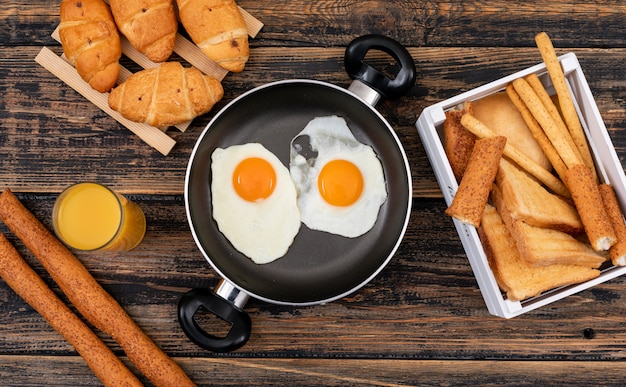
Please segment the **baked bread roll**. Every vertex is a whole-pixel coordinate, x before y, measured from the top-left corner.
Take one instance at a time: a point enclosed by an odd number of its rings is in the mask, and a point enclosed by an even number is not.
[[[122,54],[119,35],[109,8],[103,0],[63,0],[60,6],[60,17],[59,34],[64,53],[69,62],[75,67],[79,75],[94,89],[100,92],[107,92],[116,85],[120,70],[119,59]]]
[[[173,0],[110,0],[111,10],[115,21],[121,33],[126,37],[133,47],[153,61],[159,63],[167,60],[173,51],[178,25],[174,8]]]
[[[206,75],[194,68],[185,68],[178,62],[166,62],[155,68],[139,71],[111,91],[108,101],[110,107],[118,112],[127,119],[157,127],[167,127],[188,121],[211,110],[214,105],[223,97],[223,89],[221,83],[216,79]]]
[[[242,72],[249,57],[248,35],[245,21],[235,1],[231,0],[176,0],[178,6],[181,23],[195,44],[199,46],[205,55],[223,68],[233,72]]]

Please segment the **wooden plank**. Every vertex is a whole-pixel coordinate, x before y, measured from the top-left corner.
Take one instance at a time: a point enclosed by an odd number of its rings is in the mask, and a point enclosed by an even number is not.
[[[626,38],[621,31],[626,5],[620,0],[592,2],[558,0],[527,3],[503,0],[479,1],[463,1],[437,0],[426,3],[416,0],[393,2],[312,3],[305,0],[261,2],[249,0],[241,0],[237,3],[268,26],[252,43],[254,47],[293,46],[343,47],[353,38],[366,32],[384,33],[397,39],[407,45],[417,47],[453,47],[470,46],[493,47],[531,47],[534,31],[545,30],[552,36],[557,47],[599,47],[616,48],[626,46]],[[0,29],[0,40],[11,47],[25,42],[36,45],[51,45],[51,40],[46,33],[54,29],[59,19],[58,8],[54,6],[41,7],[38,2],[30,2],[22,0],[6,0],[0,7],[0,20],[6,20],[9,28]]]
[[[296,359],[271,358],[267,359],[245,358],[174,358],[198,385],[236,385],[257,386],[288,385],[310,386],[314,385],[335,386],[378,386],[391,387],[425,385],[435,386],[460,385],[505,386],[515,385],[542,386],[561,386],[565,385],[588,386],[619,386],[623,384],[624,364],[619,362],[515,361],[500,362],[492,360],[418,360],[396,359]],[[81,363],[81,358],[69,356],[60,357],[46,356],[0,356],[0,373],[12,376],[9,385],[48,385],[52,378],[61,385],[98,385],[99,381],[91,376],[89,369]]]
[[[183,193],[184,173],[191,151],[200,131],[219,110],[243,91],[272,81],[298,77],[316,79],[347,87],[350,81],[343,67],[343,48],[257,48],[253,59],[248,65],[244,74],[232,74],[224,80],[225,97],[209,113],[196,119],[186,133],[169,133],[179,144],[164,159],[148,147],[137,146],[137,139],[120,130],[116,123],[80,95],[69,90],[55,77],[35,64],[32,59],[38,54],[38,47],[16,47],[0,52],[0,88],[3,92],[2,127],[0,141],[4,141],[3,183],[18,191],[29,192],[57,192],[75,180],[77,175],[93,179],[103,179],[130,192],[177,194]],[[407,96],[392,102],[382,101],[376,107],[396,131],[407,153],[412,170],[415,197],[442,197],[414,125],[423,108],[437,102],[537,63],[541,60],[536,48],[504,49],[470,47],[466,48],[413,48],[409,50],[416,62],[419,74],[415,87]],[[620,67],[626,57],[626,49],[585,49],[576,51],[581,64],[588,77],[588,81],[619,155],[626,155],[626,136],[622,134],[626,127],[626,109],[619,103],[623,98],[620,88],[614,86],[621,78]],[[77,170],[67,159],[58,157],[70,146],[88,167]]]
[[[626,360],[626,351],[616,350],[615,343],[626,342],[626,332],[622,329],[626,308],[619,300],[626,283],[626,278],[620,278],[510,321],[488,314],[458,237],[450,219],[442,213],[446,206],[442,200],[415,200],[408,230],[397,255],[380,274],[361,290],[340,300],[324,305],[306,306],[280,306],[253,299],[245,305],[254,325],[249,343],[231,356],[267,357],[350,358],[370,354],[379,358],[438,359],[446,358],[520,360],[529,359]],[[169,354],[179,357],[207,354],[188,340],[178,325],[175,307],[183,293],[194,287],[215,287],[219,279],[196,247],[188,227],[182,197],[140,196],[130,195],[130,199],[138,203],[145,212],[148,223],[146,237],[138,249],[125,253],[99,253],[77,252],[77,256],[100,283],[128,312],[155,342]],[[0,281],[0,338],[0,354],[17,356],[27,349],[31,355],[67,354],[72,349],[47,323]],[[18,194],[20,199],[48,228],[55,195]],[[38,273],[56,289],[49,277],[32,256],[11,233],[7,232],[9,238]],[[213,320],[201,317],[202,326],[211,330]],[[111,348],[117,352],[120,347],[104,336]],[[5,226],[0,224],[0,232],[6,232]]]
[[[156,149],[164,155],[167,155],[175,145],[175,141],[163,132],[151,126],[134,122],[125,118],[108,106],[108,93],[101,93],[94,90],[85,82],[78,75],[74,68],[46,47],[43,47],[34,60],[60,79],[69,86],[74,89],[106,113],[122,124],[138,136],[148,144]]]

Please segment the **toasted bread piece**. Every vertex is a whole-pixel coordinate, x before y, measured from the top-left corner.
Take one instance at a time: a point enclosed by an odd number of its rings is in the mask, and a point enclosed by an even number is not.
[[[578,234],[584,232],[583,225],[575,208],[560,197],[550,192],[525,172],[512,163],[503,158],[500,163],[496,181],[508,209],[514,219],[523,221],[532,226],[555,229],[572,234]]]
[[[607,254],[596,252],[587,244],[566,233],[556,230],[532,226],[513,218],[504,201],[503,196],[498,186],[494,184],[491,194],[492,201],[503,221],[513,238],[521,256],[529,265],[537,267],[557,264],[576,265],[597,268],[608,259]]]
[[[506,142],[506,138],[502,136],[497,136],[476,140],[470,159],[457,191],[450,205],[445,212],[446,214],[475,227],[479,226],[483,210],[489,198],[490,191],[494,181]]]
[[[530,265],[522,259],[513,239],[499,214],[493,206],[486,205],[478,232],[491,268],[500,288],[505,291],[508,299],[512,301],[519,301],[536,296],[548,290],[567,285],[579,283],[598,277],[601,271],[592,268],[574,265],[553,265],[537,267]]]
[[[463,127],[460,122],[462,116],[467,113],[471,113],[473,110],[471,102],[467,102],[459,109],[450,110],[445,112],[446,118],[443,124],[444,136],[444,149],[456,179],[460,181],[465,171],[476,140],[476,136]]]
[[[540,165],[545,169],[549,170],[553,167],[550,162],[530,130],[521,114],[506,92],[498,92],[484,97],[473,102],[473,116],[484,124],[497,134],[507,137],[507,142],[524,153],[527,156],[536,163]]]

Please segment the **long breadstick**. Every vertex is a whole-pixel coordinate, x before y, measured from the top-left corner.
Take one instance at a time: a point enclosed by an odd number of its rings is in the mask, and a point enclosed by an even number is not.
[[[530,74],[524,78],[534,91],[537,96],[541,101],[548,112],[570,146],[570,147],[576,154],[580,160],[583,160],[579,150],[570,133],[557,107],[546,90],[538,76],[535,74]]]
[[[617,241],[609,250],[613,264],[617,266],[626,266],[626,226],[616,195],[612,186],[608,184],[600,184],[599,189],[601,197],[617,238]]]
[[[142,386],[141,382],[135,376],[79,317],[74,314],[56,295],[25,261],[4,235],[0,233],[0,277],[22,298],[30,305],[59,333],[74,347],[97,377],[107,386]]]
[[[564,73],[560,64],[550,37],[544,31],[535,36],[536,43],[547,69],[557,94],[563,118],[578,149],[585,165],[589,168],[589,169],[597,182],[597,177],[593,160],[585,135],[569,90],[567,86]]]
[[[503,154],[529,173],[543,183],[554,192],[565,197],[571,196],[564,184],[549,171],[539,165],[512,145],[507,143],[505,146]],[[481,122],[470,114],[465,114],[461,119],[461,124],[471,132],[480,138],[494,137],[497,135]]]
[[[529,128],[533,136],[554,168],[561,180],[565,180],[565,173],[567,168],[558,153],[541,127],[512,85],[510,83],[506,88],[506,92],[510,99],[520,112],[525,122]]]
[[[575,165],[583,163],[577,151],[569,145],[570,143],[554,121],[552,117],[535,92],[525,79],[520,78],[513,81],[512,85],[535,118],[539,123],[564,162],[568,168]]]
[[[582,222],[587,236],[594,250],[599,251],[607,251],[616,243],[617,238],[604,206],[600,192],[593,176],[585,164],[578,164],[568,169],[567,174],[567,183],[570,188],[573,200]]]
[[[490,191],[494,181],[506,142],[506,137],[502,136],[495,136],[478,139],[475,143],[464,174],[451,204],[445,211],[446,214],[475,227],[479,227],[483,211],[488,200]]]
[[[195,386],[180,367],[161,350],[136,324],[118,303],[105,291],[76,257],[52,234],[45,227],[7,188],[0,196],[0,218],[12,232],[16,235],[41,263],[75,307],[89,322],[102,331],[108,334],[116,341],[139,370],[153,383],[158,386]]]

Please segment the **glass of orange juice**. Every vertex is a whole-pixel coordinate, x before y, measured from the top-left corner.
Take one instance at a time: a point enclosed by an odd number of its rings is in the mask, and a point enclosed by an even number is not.
[[[146,220],[143,212],[137,204],[128,200],[123,196],[103,185],[91,182],[84,182],[75,184],[65,189],[56,200],[53,210],[53,225],[55,233],[66,245],[79,250],[92,251],[130,251],[140,243],[144,236],[146,228]]]

